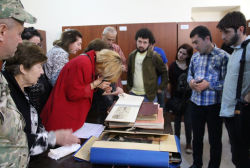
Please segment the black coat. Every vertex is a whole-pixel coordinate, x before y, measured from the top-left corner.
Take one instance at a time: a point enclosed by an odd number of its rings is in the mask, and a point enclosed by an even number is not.
[[[13,75],[5,70],[6,71],[2,71],[2,73],[6,79],[7,80],[10,91],[11,96],[13,99],[16,105],[18,110],[20,111],[24,118],[26,123],[26,125],[24,129],[24,131],[27,135],[29,150],[34,143],[36,139],[36,135],[35,134],[31,134],[31,122],[30,107],[30,103],[33,104],[32,101],[28,101],[25,96],[23,92],[19,86]],[[41,119],[38,113],[38,128],[41,123]],[[27,90],[30,88],[26,88]]]

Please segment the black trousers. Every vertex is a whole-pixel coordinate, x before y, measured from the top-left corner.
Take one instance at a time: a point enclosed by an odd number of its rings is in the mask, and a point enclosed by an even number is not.
[[[205,124],[207,123],[209,141],[210,145],[210,159],[209,163],[208,168],[219,168],[220,166],[222,150],[222,144],[221,140],[222,136],[222,119],[219,115],[220,109],[220,104],[211,105],[207,106],[199,106],[192,102],[191,103],[191,112],[192,110],[191,116],[192,120],[193,136],[193,163],[196,167],[201,168],[203,164],[202,160],[203,150],[203,142],[205,130]]]
[[[230,118],[225,117],[225,123],[228,133],[231,145],[232,159],[233,164],[237,167],[235,168],[250,168],[249,150],[249,142],[245,141],[241,141],[237,136],[237,133],[235,125],[235,118],[233,117],[228,117]]]

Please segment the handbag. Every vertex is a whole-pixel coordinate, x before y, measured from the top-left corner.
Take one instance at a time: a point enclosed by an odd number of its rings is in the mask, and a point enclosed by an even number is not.
[[[241,46],[243,49],[242,57],[240,61],[240,67],[237,85],[236,96],[235,115],[235,121],[237,133],[238,137],[242,140],[240,141],[250,141],[250,103],[246,102],[246,101],[241,99],[241,95],[243,76],[245,63],[246,51],[246,47],[247,45],[250,41],[250,39],[245,41],[241,44]]]
[[[182,109],[185,105],[185,98],[186,90],[187,86],[185,86],[185,88],[182,99],[178,97],[172,97],[166,102],[165,107],[166,107],[166,111],[171,114],[176,116],[183,115],[183,111]]]
[[[181,110],[183,106],[183,99],[177,97],[173,97],[171,98],[166,102],[165,107],[166,107],[166,111],[171,114],[176,116],[181,115],[182,115],[182,110]]]

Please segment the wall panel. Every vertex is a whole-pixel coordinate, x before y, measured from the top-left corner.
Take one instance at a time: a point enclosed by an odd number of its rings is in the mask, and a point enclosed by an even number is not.
[[[83,53],[84,49],[88,46],[89,42],[90,42],[96,38],[101,38],[101,35],[105,27],[110,26],[112,26],[116,28],[116,25],[96,25],[92,26],[64,26],[62,27],[62,31],[65,31],[65,29],[75,29],[79,31],[82,35],[82,49],[75,54],[71,54],[69,55],[69,59],[71,59]]]
[[[43,51],[46,53],[47,53],[46,39],[46,31],[40,30],[37,29],[37,30],[41,35],[43,39],[42,43],[41,41]]]
[[[223,40],[221,39],[221,35],[220,31],[216,27],[218,23],[219,22],[179,22],[178,25],[178,47],[184,43],[187,43],[193,46],[191,40],[189,36],[191,31],[196,27],[201,25],[205,26],[210,30],[212,37],[212,41],[220,48],[223,43]],[[196,52],[198,51],[194,49],[194,52]],[[188,28],[188,29],[185,28],[189,27]]]
[[[247,21],[246,30],[246,34],[249,35],[250,35],[250,20]]]
[[[168,65],[174,61],[177,50],[177,23],[148,23],[147,26],[147,28],[151,30],[153,33],[155,37],[156,41],[155,46],[158,47],[162,48],[165,52],[166,56],[168,60]]]

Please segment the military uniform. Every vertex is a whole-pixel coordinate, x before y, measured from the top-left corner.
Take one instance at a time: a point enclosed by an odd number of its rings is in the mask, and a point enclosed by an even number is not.
[[[27,139],[26,135],[24,132],[25,122],[24,118],[20,112],[18,111],[16,106],[11,96],[9,91],[8,84],[3,75],[0,72],[0,168],[7,167],[19,167],[17,168],[27,167],[29,160],[29,153]],[[24,10],[20,0],[0,0],[0,19],[4,19],[13,18],[22,22],[26,22],[31,24],[36,22],[36,18]],[[1,57],[5,57],[5,55],[0,55]],[[4,45],[1,42],[0,45]]]
[[[0,167],[27,167],[29,159],[29,154],[26,134],[24,133],[25,121],[22,115],[18,110],[13,100],[10,95],[10,90],[9,92],[8,84],[3,75],[0,72]]]

